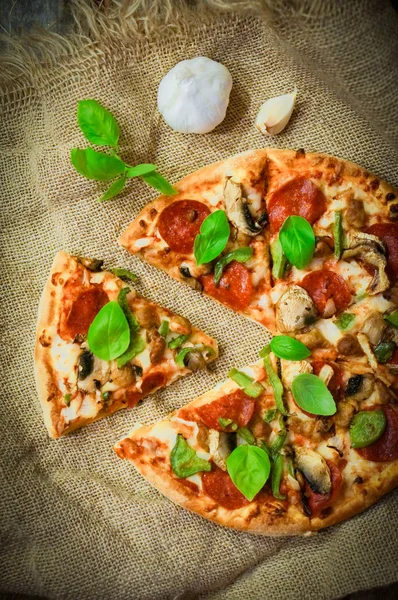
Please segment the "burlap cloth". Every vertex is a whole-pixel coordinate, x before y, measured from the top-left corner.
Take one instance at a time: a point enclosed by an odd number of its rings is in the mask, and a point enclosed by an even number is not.
[[[397,497],[394,493],[360,516],[312,537],[291,539],[259,537],[227,530],[189,513],[164,498],[113,453],[112,446],[136,422],[152,422],[211,387],[228,369],[254,360],[265,339],[264,329],[178,284],[120,249],[115,241],[133,217],[156,194],[137,179],[122,196],[104,205],[97,202],[99,186],[76,175],[69,162],[70,147],[87,145],[76,125],[76,104],[79,99],[95,97],[116,115],[122,130],[121,155],[132,164],[153,161],[172,182],[206,164],[247,149],[269,145],[325,151],[353,160],[397,185],[397,67],[398,19],[388,1],[270,2],[271,10],[264,11],[266,3],[238,2],[229,11],[221,0],[201,4],[197,11],[178,2],[108,3],[106,18],[85,3],[75,8],[77,33],[67,40],[47,33],[9,43],[2,68],[1,165],[2,266],[0,284],[2,320],[0,495],[1,536],[0,590],[52,598],[91,599],[240,598],[333,598],[358,590],[390,583],[397,578]],[[186,378],[129,411],[123,411],[56,442],[47,438],[33,380],[32,360],[37,304],[53,258],[58,249],[105,259],[107,266],[125,265],[140,274],[139,292],[183,314],[219,340],[222,355],[213,371]],[[226,120],[213,132],[203,136],[173,134],[156,110],[157,86],[162,76],[178,61],[201,54],[222,62],[232,72],[234,84]],[[252,125],[259,106],[268,97],[291,91],[296,83],[298,90],[297,108],[287,130],[277,137],[265,140]]]

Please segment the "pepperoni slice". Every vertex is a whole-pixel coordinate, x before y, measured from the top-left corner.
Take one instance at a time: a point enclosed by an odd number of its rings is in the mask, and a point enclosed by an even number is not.
[[[380,238],[386,245],[388,250],[387,265],[386,272],[393,284],[398,280],[398,223],[380,223],[369,226],[365,231]]]
[[[215,401],[197,408],[196,412],[201,421],[209,428],[217,430],[225,430],[220,424],[218,420],[220,418],[230,419],[240,427],[246,426],[253,414],[255,406],[255,400],[244,393],[244,391],[239,389]]]
[[[157,388],[164,387],[166,383],[166,377],[164,373],[160,372],[155,372],[145,377],[141,385],[142,395],[146,395],[150,393]]]
[[[308,507],[311,512],[311,517],[320,517],[324,511],[331,506],[338,496],[341,490],[343,479],[340,470],[333,462],[326,460],[326,462],[329,468],[331,476],[332,489],[329,494],[318,494],[312,491],[308,483],[305,484],[305,495],[307,498],[307,503]]]
[[[174,202],[166,207],[159,216],[158,227],[161,236],[172,250],[181,253],[192,253],[194,244],[195,237],[199,233],[200,227],[203,221],[211,212],[206,205],[200,202],[192,200],[183,200]]]
[[[340,275],[328,270],[319,270],[308,273],[299,284],[303,288],[308,292],[321,315],[324,311],[328,300],[333,299],[337,312],[341,312],[345,310],[351,301],[351,294],[345,281]]]
[[[293,179],[277,190],[272,195],[268,204],[268,214],[272,232],[277,232],[280,228],[287,217],[294,215],[303,217],[312,224],[326,211],[326,200],[322,191],[311,181],[303,177],[298,177]]]
[[[128,390],[126,393],[126,398],[128,407],[131,408],[137,405],[139,401],[143,398],[143,394],[139,392],[135,391]]]
[[[220,302],[236,310],[243,310],[250,304],[253,293],[253,289],[250,271],[243,264],[233,261],[224,269],[218,288],[214,282],[214,276],[211,274],[200,277],[205,293],[213,297]]]
[[[220,505],[229,510],[239,509],[249,504],[250,503],[240,491],[236,487],[233,483],[228,473],[215,466],[212,471],[203,473],[202,476],[203,491]]]
[[[94,286],[81,292],[74,300],[68,316],[62,328],[61,336],[65,339],[74,339],[77,334],[86,335],[91,324],[97,314],[104,305],[109,302],[109,298],[100,286]]]
[[[386,428],[382,436],[374,443],[366,447],[356,450],[364,459],[376,462],[389,462],[398,458],[398,411],[395,407],[388,405],[381,405],[372,408],[372,410],[379,409],[383,410],[387,419],[387,423]]]

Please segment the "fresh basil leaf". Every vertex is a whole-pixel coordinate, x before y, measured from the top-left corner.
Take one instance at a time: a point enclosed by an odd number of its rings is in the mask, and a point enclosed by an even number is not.
[[[269,458],[267,454],[262,448],[253,445],[245,444],[234,449],[227,459],[227,470],[234,484],[250,502],[262,488],[268,479],[271,467]]]
[[[228,374],[228,377],[238,384],[248,396],[255,398],[259,397],[260,395],[264,393],[264,387],[260,383],[256,382],[250,377],[244,373],[239,371],[235,368],[232,368]]]
[[[328,416],[332,415],[336,413],[336,405],[332,395],[323,381],[314,374],[303,373],[294,378],[291,388],[294,399],[298,406],[307,412],[315,415]]]
[[[222,428],[231,427],[232,431],[236,431],[238,427],[238,425],[233,421],[231,419],[219,417],[218,421]]]
[[[282,495],[280,492],[280,485],[283,474],[284,468],[284,459],[283,455],[279,454],[272,460],[271,481],[271,485],[272,493],[275,498],[279,500],[285,500],[286,496]]]
[[[279,237],[283,251],[289,262],[299,269],[304,268],[311,260],[313,256],[315,248],[315,236],[312,227],[306,219],[298,216],[290,216],[285,219],[279,234]]]
[[[76,170],[82,175],[87,178],[102,181],[108,181],[124,173],[125,167],[124,163],[119,158],[95,151],[90,148],[84,150],[75,148],[71,150],[71,161]]]
[[[248,444],[255,444],[255,438],[251,431],[246,427],[242,427],[237,430],[237,435],[238,435]]]
[[[114,197],[123,190],[124,187],[126,182],[126,174],[123,174],[120,178],[115,181],[102,196],[100,199],[101,202],[109,200]]]
[[[337,327],[341,330],[343,331],[347,331],[351,329],[354,323],[355,319],[356,318],[354,314],[350,313],[342,313],[334,322]]]
[[[396,328],[398,328],[398,310],[394,310],[394,311],[388,314],[384,314],[383,316],[384,320],[388,322],[391,325]]]
[[[218,256],[224,249],[228,241],[230,233],[230,228],[225,211],[221,210],[217,210],[206,217],[202,223],[200,229],[200,233],[196,236],[194,244],[194,254],[197,265],[199,265],[210,262]]]
[[[286,335],[279,335],[274,337],[273,337],[270,343],[271,351],[278,357],[286,360],[295,361],[303,360],[311,355],[310,351],[303,343],[296,339]]]
[[[207,461],[198,457],[195,451],[187,442],[181,434],[178,433],[176,443],[171,451],[170,460],[172,469],[175,475],[179,478],[186,478],[198,472],[211,471],[211,464]]]
[[[279,411],[283,416],[288,414],[285,408],[283,400],[283,395],[284,391],[282,383],[276,372],[274,371],[269,354],[270,350],[270,345],[268,345],[260,351],[260,355],[263,359],[264,367],[266,371],[269,382],[273,388],[275,401],[277,407]]]
[[[92,99],[79,101],[77,114],[79,126],[87,140],[97,145],[104,146],[110,146],[117,147],[120,132],[118,124],[113,115],[96,101]]]
[[[394,352],[396,346],[394,342],[380,342],[374,349],[374,354],[378,362],[382,364],[387,363],[391,359]]]
[[[113,268],[108,270],[118,277],[124,279],[135,281],[139,278],[133,273],[127,269],[123,268]],[[122,288],[125,289],[127,288]]]
[[[232,251],[223,257],[216,263],[214,271],[214,281],[217,287],[218,286],[224,269],[227,265],[233,261],[236,261],[242,263],[246,262],[251,257],[253,253],[253,249],[249,247],[243,247]]]
[[[161,192],[163,194],[169,196],[174,195],[179,193],[165,178],[163,178],[160,174],[154,171],[141,175],[142,178],[147,184]]]
[[[123,354],[129,345],[130,339],[130,331],[129,324],[122,309],[116,301],[111,301],[104,305],[98,313],[91,324],[88,333],[87,339],[90,351],[104,361],[109,361],[114,359]]]
[[[277,411],[276,407],[275,409],[268,409],[265,414],[264,419],[265,423],[269,423],[275,418]]]
[[[130,341],[128,346],[124,353],[117,359],[117,366],[120,368],[130,361],[144,350],[146,346],[146,343],[142,337],[138,335],[140,328],[138,321],[130,308],[126,297],[130,290],[128,287],[121,289],[118,295],[118,302],[128,322],[130,333]]]
[[[340,210],[334,212],[334,254],[337,259],[340,259],[342,248],[342,237],[343,233],[342,222],[342,214]]]
[[[129,178],[133,178],[138,176],[142,176],[155,171],[157,167],[155,165],[151,164],[141,164],[129,168],[127,172],[126,171],[126,176]]]
[[[174,338],[168,343],[168,347],[171,349],[175,349],[180,347],[183,344],[189,339],[189,335],[181,335]]]
[[[168,334],[169,330],[169,321],[167,320],[163,320],[159,328],[159,332],[162,337],[166,338]]]
[[[272,267],[272,276],[276,279],[280,279],[284,277],[290,265],[286,257],[283,252],[279,237],[277,237],[270,247],[271,255],[273,264]]]

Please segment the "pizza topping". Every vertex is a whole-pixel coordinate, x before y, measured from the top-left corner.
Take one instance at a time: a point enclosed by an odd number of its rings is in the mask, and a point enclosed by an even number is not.
[[[197,265],[201,265],[210,262],[218,256],[224,249],[227,244],[230,234],[230,228],[226,214],[223,210],[216,210],[204,219],[200,227],[199,232],[194,241],[194,255]]]
[[[268,344],[260,353],[260,357],[262,357],[264,366],[269,382],[272,387],[274,394],[275,403],[277,408],[282,415],[287,415],[286,409],[284,405],[283,397],[284,391],[282,383],[276,372],[275,372],[271,362],[270,354],[270,347]]]
[[[201,278],[205,293],[213,297],[220,302],[227,305],[236,310],[241,311],[248,307],[252,299],[253,293],[253,285],[250,271],[244,265],[234,261],[224,269],[218,287],[214,282],[214,277],[211,275],[206,275]]]
[[[244,393],[243,390],[239,389],[223,397],[210,403],[197,408],[196,412],[200,420],[211,429],[222,431],[223,429],[218,420],[220,418],[225,418],[230,419],[240,427],[246,426],[253,414],[255,406],[255,401]],[[229,431],[231,426],[227,427]]]
[[[395,342],[380,342],[374,349],[374,355],[379,363],[383,364],[388,362],[392,358],[395,347]]]
[[[347,334],[338,340],[336,347],[338,353],[344,356],[359,356],[363,355],[363,351],[356,337],[350,334]]]
[[[355,315],[351,313],[347,312],[340,314],[338,318],[334,321],[335,325],[342,331],[347,331],[351,329],[355,321]]]
[[[378,365],[377,361],[368,339],[366,335],[362,333],[358,333],[357,338],[358,342],[360,345],[364,353],[368,360],[369,364],[374,371],[377,371]]]
[[[271,478],[271,485],[272,493],[275,498],[279,500],[285,500],[286,496],[280,493],[280,489],[281,481],[283,476],[284,468],[284,457],[282,454],[278,454],[272,461]]]
[[[305,373],[312,373],[313,371],[312,365],[306,360],[292,362],[283,360],[282,363],[282,378],[285,388],[290,389],[295,378],[299,375]]]
[[[317,415],[328,416],[332,415],[336,413],[336,405],[333,396],[323,381],[315,375],[307,373],[298,375],[293,381],[291,389],[293,397],[298,406],[305,411],[311,414]]]
[[[334,231],[333,229],[334,237],[334,256],[338,259],[340,258],[342,249],[343,237],[342,215],[340,210],[334,212]]]
[[[305,502],[311,517],[326,517],[330,512],[330,508],[331,506],[338,496],[341,490],[343,482],[343,478],[339,468],[330,461],[326,459],[326,463],[330,473],[331,479],[331,491],[327,494],[321,494],[314,492],[307,483],[304,494]]]
[[[302,287],[293,284],[281,297],[276,306],[276,318],[279,331],[287,333],[297,331],[315,322],[318,317],[317,309],[309,293]]]
[[[77,256],[76,255],[76,260],[89,270],[94,272],[98,272],[102,270],[103,265],[104,261],[99,259],[93,259]]]
[[[162,320],[161,324],[159,328],[159,334],[164,338],[166,338],[168,334],[169,330],[169,321],[167,320]]]
[[[251,236],[256,236],[262,231],[267,221],[267,215],[265,212],[260,215],[257,220],[254,220],[249,208],[248,203],[243,200],[242,187],[240,183],[233,181],[231,177],[227,177],[224,189],[224,200],[228,219],[241,231],[245,234]]]
[[[209,449],[212,459],[217,466],[224,471],[227,471],[227,466],[226,461],[232,450],[231,438],[231,434],[220,432],[216,430],[210,429],[208,439]]]
[[[149,348],[150,350],[150,362],[153,364],[158,364],[162,360],[166,346],[166,342],[164,338],[157,329],[153,329],[149,332],[150,340]]]
[[[395,283],[398,278],[398,223],[378,223],[373,225],[372,225],[366,229],[367,233],[377,237],[380,240],[387,246],[388,255],[387,264],[387,273],[392,282]]]
[[[332,238],[328,236],[316,236],[316,244],[314,254],[314,258],[324,258],[331,255],[334,250],[334,243]]]
[[[118,277],[124,280],[132,281],[136,281],[139,277],[133,273],[129,270],[125,268],[111,268],[113,269],[109,269],[109,271]]]
[[[387,262],[386,255],[386,248],[382,241],[374,235],[370,235],[366,233],[357,232],[350,235],[348,250],[343,250],[342,259],[345,260],[355,258],[371,268],[373,276],[373,278],[367,289],[368,293],[373,295],[384,291],[389,288],[390,284],[386,271]]]
[[[387,422],[384,432],[379,439],[370,445],[364,448],[357,449],[357,451],[364,459],[376,462],[386,462],[398,459],[398,411],[394,406],[388,405],[384,405],[379,408],[384,412]]]
[[[161,236],[172,250],[180,253],[189,254],[193,252],[194,242],[196,237],[205,218],[210,215],[210,211],[206,205],[200,202],[192,200],[182,200],[171,203],[161,212],[158,222],[158,228]]]
[[[331,475],[325,459],[318,453],[308,448],[300,447],[295,447],[295,466],[304,476],[313,491],[318,494],[329,494],[332,487]]]
[[[118,302],[112,301],[106,304],[99,312],[90,326],[88,333],[88,343],[91,351],[97,356],[103,360],[107,361],[112,360],[123,354],[127,350],[130,340],[130,330],[128,322],[123,311]]]
[[[384,432],[387,422],[385,414],[382,410],[375,410],[371,411],[361,411],[355,415],[350,425],[351,448],[361,448],[369,446],[379,439]]]
[[[299,216],[288,216],[284,222],[280,230],[279,237],[283,252],[291,264],[299,269],[303,269],[311,260],[313,256],[315,248],[315,236],[312,228],[309,222],[305,219]]]
[[[284,255],[280,240],[279,235],[271,245],[270,249],[272,261],[272,276],[276,279],[280,279],[284,277],[286,273],[289,268],[289,263],[285,255]]]
[[[375,311],[367,315],[366,319],[360,331],[365,334],[373,346],[377,346],[381,342],[384,332],[386,329],[386,324],[381,313]]]
[[[170,319],[169,323],[169,327],[170,331],[179,335],[187,335],[189,336],[192,332],[192,327],[190,321],[181,315],[175,314]]]
[[[222,257],[216,264],[214,270],[214,281],[217,287],[219,283],[224,269],[224,268],[233,261],[241,263],[247,262],[253,254],[253,249],[249,247],[243,247],[232,251]]]
[[[308,357],[312,354],[307,347],[297,339],[284,335],[273,336],[270,345],[271,351],[278,357],[286,360],[295,361],[299,361]]]
[[[351,376],[348,381],[344,392],[345,396],[356,402],[360,402],[370,397],[374,389],[375,381],[373,376],[368,374],[364,375],[359,374]]]
[[[195,451],[187,442],[181,434],[178,434],[176,443],[171,452],[170,459],[171,467],[175,475],[179,478],[185,478],[199,472],[211,470],[211,464],[207,461],[198,457]]]
[[[345,213],[345,219],[349,227],[352,227],[358,229],[362,228],[366,222],[366,214],[363,201],[352,198],[347,201],[347,209]]]
[[[88,350],[86,350],[81,353],[79,357],[78,370],[78,380],[84,380],[89,376],[93,370],[94,366],[94,355]]]
[[[195,372],[206,367],[206,361],[203,356],[202,352],[206,351],[209,353],[213,353],[213,350],[202,345],[196,345],[198,346],[186,347],[182,348],[177,355],[175,359],[176,364],[181,368],[187,367],[189,369],[193,372]]]
[[[159,327],[160,321],[159,316],[153,305],[148,304],[144,304],[135,308],[135,316],[138,321],[140,326],[145,329],[149,330],[150,329]],[[129,290],[123,294],[126,295],[129,291]]]
[[[260,383],[256,382],[250,377],[244,373],[234,368],[228,373],[228,377],[240,386],[247,395],[253,398],[257,398],[264,393],[264,387]]]
[[[300,283],[300,285],[309,295],[315,304],[318,311],[322,316],[327,310],[329,318],[335,312],[340,312],[345,310],[351,301],[351,294],[345,281],[341,276],[332,271],[326,269],[309,272]],[[330,304],[329,300],[333,301],[334,312],[330,310]]]
[[[388,323],[393,326],[393,328],[397,329],[398,327],[398,310],[396,309],[392,311],[383,315],[383,319]]]
[[[311,350],[319,348],[324,348],[328,346],[328,343],[323,336],[319,330],[314,328],[309,331],[296,335],[296,338],[304,344],[308,348]]]
[[[119,368],[123,366],[144,350],[146,346],[144,339],[139,334],[139,324],[135,316],[132,312],[128,303],[127,296],[130,292],[130,288],[126,287],[120,290],[117,300],[120,307],[127,321],[129,330],[129,343],[127,349],[117,358],[117,364]]]
[[[216,466],[211,472],[202,474],[202,483],[204,493],[214,500],[219,505],[228,510],[233,510],[241,508],[248,505],[249,502],[246,498],[238,489],[234,484],[229,474]]]
[[[269,458],[266,452],[262,449],[253,445],[245,444],[237,447],[226,460],[228,472],[234,484],[243,495],[251,502],[265,484],[270,474],[271,467]]]
[[[73,339],[78,335],[86,335],[93,320],[99,311],[109,302],[109,298],[100,286],[94,286],[81,292],[73,302],[71,309],[60,334],[63,339]]]
[[[303,177],[298,177],[293,179],[277,190],[272,195],[268,205],[269,219],[273,233],[278,231],[288,216],[295,215],[302,217],[312,224],[326,211],[326,200],[324,195],[320,189],[311,181]]]

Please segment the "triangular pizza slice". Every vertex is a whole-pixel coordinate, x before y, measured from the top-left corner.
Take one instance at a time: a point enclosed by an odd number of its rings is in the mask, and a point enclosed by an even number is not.
[[[285,336],[277,336],[262,353],[264,360],[239,371],[233,368],[227,379],[205,394],[174,412],[166,420],[147,426],[137,425],[114,448],[121,459],[128,459],[151,484],[174,502],[218,524],[254,533],[269,535],[286,535],[303,534],[327,527],[361,512],[395,487],[398,482],[398,414],[394,394],[368,365],[365,358],[350,362],[330,359],[316,351],[303,359],[303,347]],[[279,360],[275,353],[292,358]],[[397,389],[397,376],[392,384]]]
[[[101,268],[101,261],[76,257],[60,252],[56,257],[40,301],[35,352],[35,377],[45,422],[50,435],[55,438],[123,408],[134,406],[145,396],[198,369],[217,357],[218,350],[216,341],[195,327],[185,318],[141,297],[118,276]],[[125,269],[115,270],[122,276],[126,274]]]

